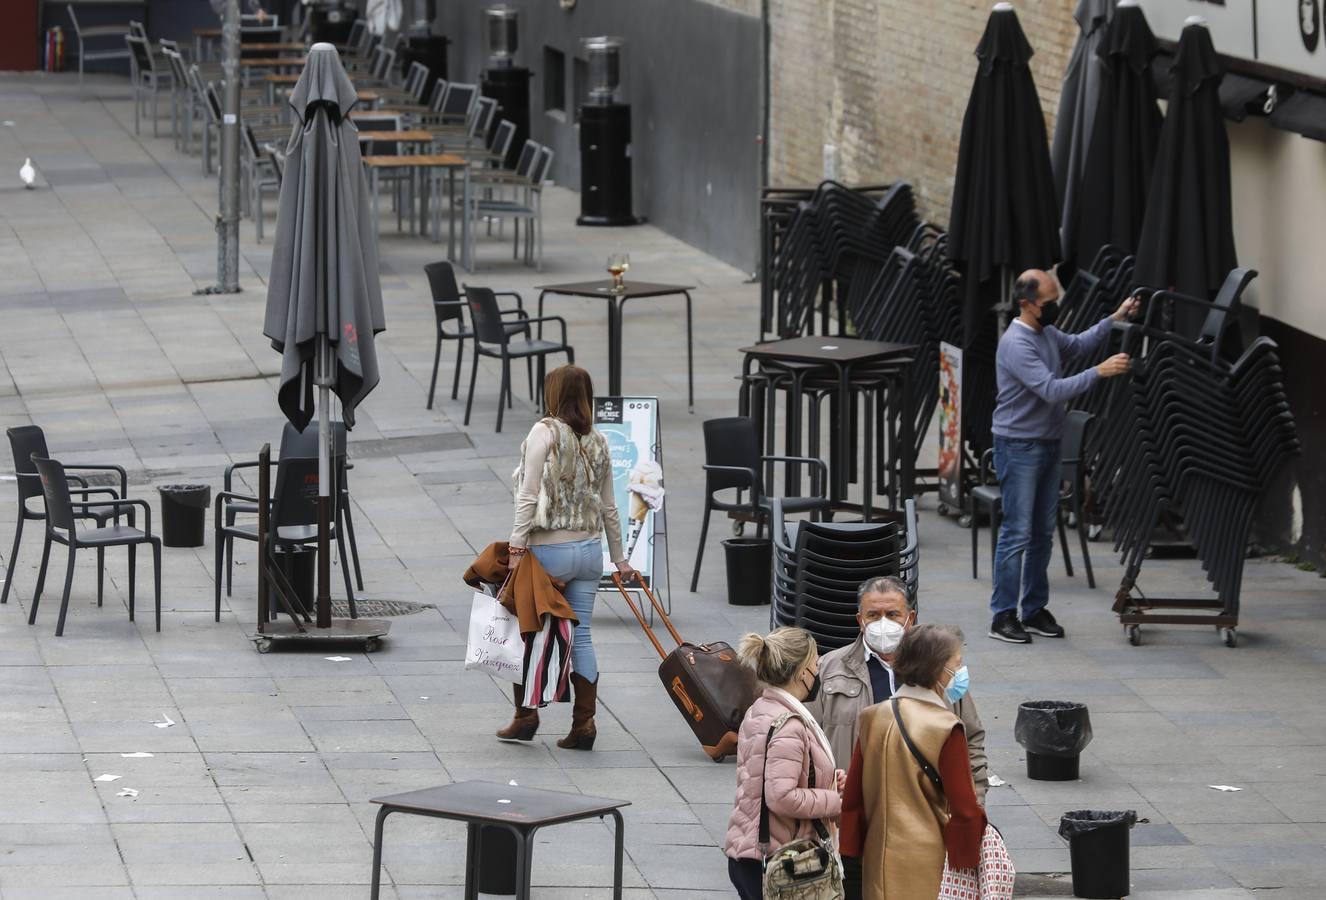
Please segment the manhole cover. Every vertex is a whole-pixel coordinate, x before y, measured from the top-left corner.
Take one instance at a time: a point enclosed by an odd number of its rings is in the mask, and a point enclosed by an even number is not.
[[[432,608],[432,604],[425,604],[406,601],[364,598],[356,600],[356,610],[360,618],[378,618],[403,616],[417,613],[427,608]],[[334,599],[331,604],[333,617],[348,618],[350,614],[348,602],[342,599]]]

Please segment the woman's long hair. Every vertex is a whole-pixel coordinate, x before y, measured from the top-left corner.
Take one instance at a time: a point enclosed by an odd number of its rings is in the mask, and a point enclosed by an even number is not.
[[[583,368],[568,364],[559,367],[546,374],[544,385],[544,400],[546,413],[563,421],[578,435],[587,435],[592,428],[592,410],[593,388],[590,374]]]

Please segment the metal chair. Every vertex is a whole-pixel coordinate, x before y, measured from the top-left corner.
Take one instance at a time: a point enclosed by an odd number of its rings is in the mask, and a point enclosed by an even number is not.
[[[538,271],[542,271],[542,254],[543,242],[541,197],[542,189],[555,157],[554,151],[547,147],[540,147],[530,168],[527,182],[507,181],[518,188],[518,198],[510,200],[473,197],[468,215],[475,224],[485,216],[513,220],[513,258],[520,259],[520,233],[519,224],[522,219],[528,221],[523,262],[527,265],[533,263]],[[468,231],[471,246],[467,258],[473,261],[476,227],[470,227]],[[484,185],[486,181],[478,179],[477,184]]]
[[[29,625],[34,625],[44,584],[52,542],[64,544],[69,550],[62,598],[55,635],[62,636],[65,625],[77,550],[94,547],[98,552],[98,607],[102,604],[104,549],[122,545],[128,548],[128,601],[130,622],[135,619],[135,577],[136,549],[139,544],[150,544],[153,552],[155,595],[155,630],[159,632],[161,625],[161,540],[151,533],[151,508],[145,500],[121,498],[91,502],[73,500],[64,466],[54,460],[34,456],[32,460],[39,474],[46,505],[46,535],[38,580],[29,615]],[[102,525],[79,532],[75,524],[81,517],[77,511],[102,510],[108,507],[117,512],[128,510],[129,525]],[[144,525],[142,530],[137,529],[134,510],[143,509]]]
[[[490,289],[468,285],[463,287],[469,304],[474,333],[475,346],[464,424],[469,426],[479,357],[484,356],[501,360],[502,373],[496,424],[496,432],[500,433],[504,408],[512,403],[510,387],[510,363],[512,359],[537,357],[536,404],[542,395],[546,356],[564,352],[569,363],[574,363],[574,349],[568,344],[565,319],[559,316],[525,317],[520,321],[524,325],[552,321],[559,323],[561,330],[561,343],[527,338],[516,343],[508,331],[495,295]]]
[[[435,354],[426,408],[433,408],[442,345],[444,341],[457,341],[456,362],[451,399],[457,399],[465,341],[474,337],[473,330],[465,321],[464,310],[466,306],[465,295],[458,287],[452,263],[444,261],[425,265],[425,272],[428,277],[437,326]],[[494,292],[497,297],[510,296],[516,299],[516,309],[498,310],[501,316],[517,315],[522,321],[503,323],[509,335],[524,334],[529,337],[528,314],[524,311],[522,297],[514,291]],[[534,396],[532,369],[532,358],[527,358],[527,374],[532,400]],[[454,331],[448,331],[448,325],[454,325]]]
[[[43,431],[38,425],[10,427],[7,432],[13,456],[18,493],[18,515],[12,549],[7,560],[7,570],[3,588],[0,592],[0,604],[6,603],[13,583],[16,561],[25,521],[46,521],[45,505],[40,509],[30,507],[27,501],[43,496],[39,473],[32,461],[32,457],[49,458],[49,453]],[[116,471],[119,475],[120,491],[107,487],[89,488],[86,478],[77,474],[66,474],[67,479],[79,487],[70,489],[70,494],[86,499],[95,495],[105,495],[113,499],[121,499],[125,496],[127,477],[124,469],[116,465],[70,464],[65,468],[86,471]],[[77,513],[76,517],[94,520],[99,527],[104,527],[108,521],[117,520],[119,515],[113,508],[91,505]],[[102,592],[99,579],[99,597]]]
[[[707,420],[703,423],[706,483],[704,512],[690,590],[696,592],[710,519],[712,511],[743,513],[756,519],[758,536],[762,537],[764,523],[772,508],[773,498],[766,494],[760,471],[766,464],[775,462],[808,464],[811,468],[811,497],[780,498],[783,511],[790,513],[832,514],[830,502],[827,498],[828,469],[823,460],[807,457],[761,456],[758,431],[754,419],[740,416]],[[735,501],[719,500],[714,494],[733,488],[738,492]],[[741,494],[750,490],[750,499],[743,501]]]
[[[273,191],[279,195],[281,183],[282,167],[269,145],[260,145],[250,124],[245,124],[243,128],[243,172],[249,213],[254,220],[257,243],[263,242],[264,216],[263,199],[265,192]]]
[[[173,90],[173,78],[169,71],[157,68],[149,43],[143,38],[127,34],[124,39],[130,51],[131,77],[134,97],[135,133],[140,133],[140,114],[145,103],[145,93],[150,91],[152,99],[153,135],[159,137],[159,97],[162,86]]]
[[[130,32],[127,25],[110,25],[81,28],[74,10],[74,4],[67,4],[67,9],[78,46],[79,66],[79,82],[81,87],[83,83],[85,61],[94,61],[118,59],[130,59],[131,51],[127,48],[118,50],[118,44]],[[109,49],[89,51],[85,50],[85,42],[89,39],[112,39],[116,49]]]
[[[319,480],[319,462],[318,458],[289,456],[279,459],[274,495],[272,501],[269,536],[273,549],[306,547],[318,541],[317,503]],[[224,490],[216,496],[214,517],[215,571],[214,588],[215,604],[214,619],[219,622],[221,607],[221,579],[225,549],[235,539],[258,542],[257,523],[225,524],[223,518],[228,506],[233,503],[258,504],[255,496]],[[338,527],[342,491],[331,492],[333,508],[329,523],[329,538],[337,543],[351,618],[357,618],[357,609],[347,559],[344,530]],[[333,478],[343,479],[344,455],[334,455],[332,461]]]

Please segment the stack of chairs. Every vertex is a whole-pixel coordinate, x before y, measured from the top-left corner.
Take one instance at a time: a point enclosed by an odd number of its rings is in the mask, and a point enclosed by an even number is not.
[[[1160,291],[1148,298],[1143,322],[1124,327],[1124,349],[1135,355],[1134,370],[1110,413],[1113,438],[1103,444],[1097,464],[1097,479],[1107,491],[1103,515],[1126,570],[1121,596],[1133,588],[1163,519],[1172,521],[1191,545],[1208,577],[1224,617],[1237,617],[1243,565],[1252,517],[1258,502],[1282,466],[1301,450],[1274,341],[1259,337],[1243,350],[1237,334],[1238,299],[1256,272],[1235,269],[1213,302]],[[1204,324],[1196,334],[1172,330],[1171,323],[1194,310],[1205,311]]]
[[[878,198],[825,180],[805,201],[800,202],[780,237],[772,269],[772,288],[776,307],[775,328],[780,339],[814,333],[814,314],[817,307],[822,311],[821,332],[828,333],[830,309],[836,281],[838,294],[851,289],[849,284],[861,258],[883,262],[894,247],[906,243],[919,224],[911,185],[901,182],[894,184]],[[839,311],[840,333],[845,325],[845,306],[840,300]]]
[[[908,585],[911,602],[916,600],[919,577],[919,545],[914,500],[908,499],[900,520],[863,523],[786,522],[780,499],[772,499],[772,534],[775,553],[772,577],[771,627],[796,626],[811,632],[822,653],[854,642],[860,630],[855,617],[858,610],[857,590],[863,581],[886,574],[900,577]]]

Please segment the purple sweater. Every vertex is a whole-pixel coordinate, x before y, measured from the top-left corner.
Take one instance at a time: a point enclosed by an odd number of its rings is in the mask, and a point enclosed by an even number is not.
[[[1094,366],[1068,378],[1062,377],[1063,365],[1081,360],[1099,351],[1106,341],[1112,321],[1109,316],[1085,332],[1071,336],[1052,326],[1037,332],[1016,319],[1010,324],[999,343],[996,359],[997,396],[991,431],[998,437],[1028,440],[1059,440],[1066,414],[1065,404],[1094,385],[1100,376]]]

